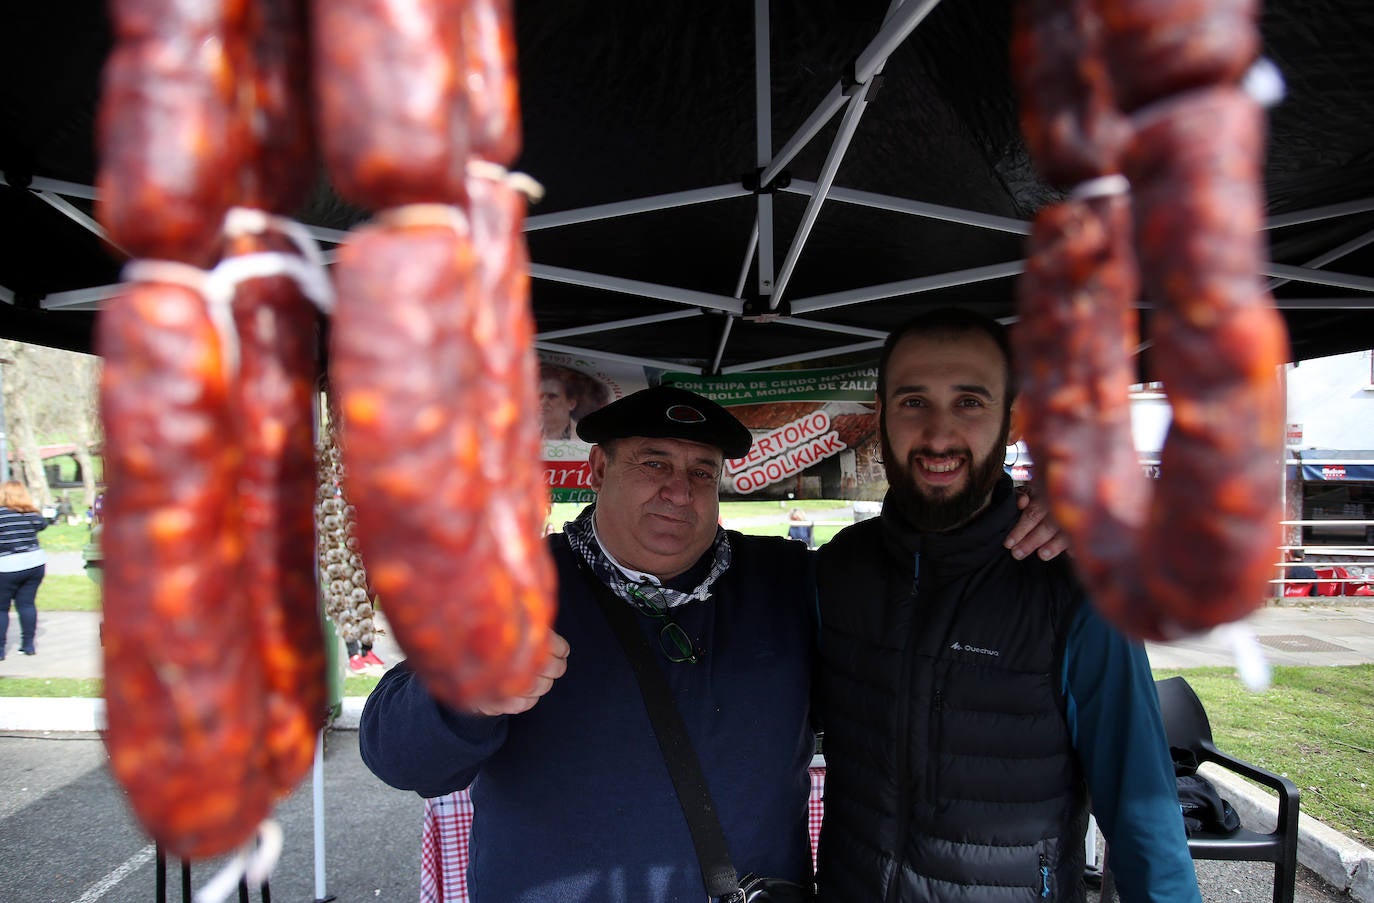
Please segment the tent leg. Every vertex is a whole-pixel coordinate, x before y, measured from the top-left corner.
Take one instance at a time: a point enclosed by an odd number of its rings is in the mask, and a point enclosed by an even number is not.
[[[326,892],[325,864],[325,845],[323,803],[323,761],[324,731],[321,730],[317,739],[312,777],[315,897],[315,903],[327,903],[334,900],[335,896]]]

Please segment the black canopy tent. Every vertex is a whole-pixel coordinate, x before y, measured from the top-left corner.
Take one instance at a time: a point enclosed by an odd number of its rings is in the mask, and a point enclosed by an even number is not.
[[[526,142],[519,167],[544,183],[546,198],[532,210],[528,230],[539,347],[674,369],[730,372],[872,354],[885,330],[925,305],[960,304],[1010,318],[1029,219],[1055,193],[1036,177],[1019,134],[1008,63],[1010,0],[907,0],[899,5],[865,0],[754,1],[519,0],[516,9]],[[1272,284],[1299,359],[1370,347],[1374,342],[1374,7],[1366,0],[1269,0],[1263,22],[1267,53],[1288,80],[1288,98],[1272,112],[1267,175]],[[96,158],[93,135],[100,69],[111,39],[99,0],[14,4],[3,13],[0,64],[0,223],[0,336],[89,351],[94,310],[116,290],[121,262],[91,217]],[[329,243],[366,215],[336,198],[323,183],[299,218]]]

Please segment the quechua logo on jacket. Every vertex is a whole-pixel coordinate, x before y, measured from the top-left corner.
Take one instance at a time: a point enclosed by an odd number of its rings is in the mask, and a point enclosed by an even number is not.
[[[968,645],[956,641],[949,647],[952,651],[979,654],[994,657],[1000,656],[1000,651],[983,647]]]

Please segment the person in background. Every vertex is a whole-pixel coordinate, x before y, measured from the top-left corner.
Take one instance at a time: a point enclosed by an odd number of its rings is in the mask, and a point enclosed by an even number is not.
[[[628,659],[600,605],[630,605],[679,706],[737,871],[810,884],[812,871],[807,816],[814,737],[809,713],[815,636],[813,554],[785,538],[745,535],[719,527],[719,484],[724,459],[744,456],[752,443],[751,433],[728,411],[703,397],[674,387],[653,387],[627,396],[581,419],[577,435],[593,444],[588,461],[597,501],[547,541],[558,575],[558,612],[543,672],[527,694],[458,711],[437,703],[404,661],[391,669],[370,694],[361,719],[359,743],[363,761],[383,782],[431,799],[471,785],[473,821],[467,885],[474,901],[607,901],[703,900],[705,892],[696,852]]]
[[[1018,516],[1011,481],[1003,472],[1004,449],[1014,435],[1014,373],[1006,332],[996,321],[954,307],[926,313],[890,334],[878,366],[877,407],[888,489],[880,516],[844,529],[820,550],[818,564],[821,632],[818,699],[824,716],[827,786],[817,868],[821,900],[835,903],[952,901],[994,903],[1012,900],[1082,901],[1089,803],[1105,835],[1123,903],[1197,903],[1199,896],[1150,665],[1143,645],[1119,634],[1091,606],[1068,561],[1006,556],[1001,539]]]
[[[578,399],[558,370],[548,366],[543,366],[540,373],[539,394],[541,413],[541,434],[544,439],[574,439],[577,423],[572,415],[577,405]]]
[[[358,640],[346,640],[345,644],[348,657],[350,670],[357,672],[363,671],[370,666],[384,667],[386,663],[374,652],[372,644],[365,644]]]
[[[10,607],[12,603],[17,611],[20,628],[20,653],[27,655],[36,655],[35,636],[37,622],[36,595],[46,571],[46,554],[40,546],[37,534],[49,525],[35,505],[27,488],[19,481],[9,480],[0,485],[0,600],[4,613],[0,625],[0,660],[5,659]]]
[[[792,508],[789,517],[788,538],[798,540],[806,544],[808,548],[814,548],[814,524],[806,518],[805,514],[798,508]]]

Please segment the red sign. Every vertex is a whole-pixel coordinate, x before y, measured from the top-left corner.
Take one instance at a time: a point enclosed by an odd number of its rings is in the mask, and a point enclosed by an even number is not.
[[[544,460],[545,480],[552,500],[558,502],[573,502],[586,503],[594,500],[595,496],[590,483],[590,464],[584,460]]]
[[[1322,465],[1322,478],[1326,480],[1342,480],[1346,479],[1346,468],[1342,465]]]

